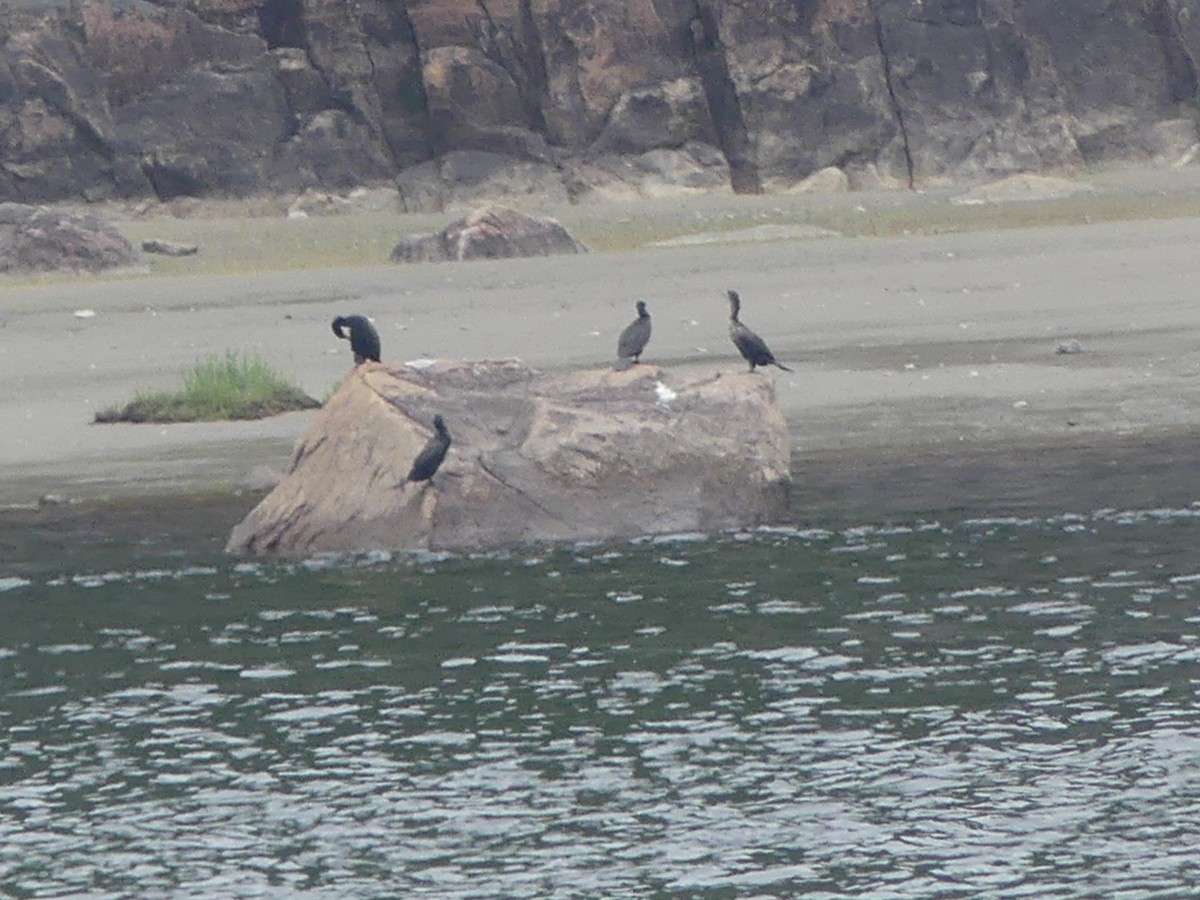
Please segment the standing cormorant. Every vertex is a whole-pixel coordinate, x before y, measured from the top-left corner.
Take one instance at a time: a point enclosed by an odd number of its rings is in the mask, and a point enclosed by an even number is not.
[[[436,414],[433,420],[435,432],[415,459],[407,476],[403,483],[425,481],[430,481],[442,463],[451,444],[451,438],[441,414]]]
[[[647,311],[645,301],[639,300],[636,304],[638,317],[623,329],[618,340],[618,361],[614,367],[618,370],[623,370],[640,361],[640,355],[649,341],[651,334],[651,318]]]
[[[339,316],[332,321],[332,329],[334,333],[340,339],[349,338],[356,364],[360,364],[367,360],[380,361],[380,338],[374,326],[366,317],[359,315]],[[349,329],[348,336],[342,329]]]
[[[729,331],[731,339],[741,354],[749,363],[751,373],[758,366],[774,365],[788,372],[794,371],[777,361],[770,350],[762,339],[739,321],[740,299],[737,291],[729,290],[727,294],[730,304],[730,320]]]

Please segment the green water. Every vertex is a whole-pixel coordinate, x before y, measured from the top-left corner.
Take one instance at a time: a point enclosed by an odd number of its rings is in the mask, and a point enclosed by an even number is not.
[[[16,897],[552,897],[1191,896],[1200,882],[1200,608],[1200,508],[990,519],[946,518],[891,525],[779,530],[470,557],[373,556],[282,564],[228,560],[217,552],[220,536],[180,543],[162,523],[147,525],[143,540],[79,542],[89,523],[4,532],[12,564],[0,572],[0,728],[0,894]]]

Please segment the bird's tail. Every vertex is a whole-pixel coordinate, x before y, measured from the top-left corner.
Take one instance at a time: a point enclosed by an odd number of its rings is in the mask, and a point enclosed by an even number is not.
[[[775,361],[774,364],[779,368],[787,372],[792,372],[794,371],[781,363]]]

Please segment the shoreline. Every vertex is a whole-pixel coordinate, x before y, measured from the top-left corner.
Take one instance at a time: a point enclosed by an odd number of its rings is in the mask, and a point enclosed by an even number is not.
[[[1190,487],[1197,483],[1196,432],[1098,436],[1068,445],[1052,442],[1007,446],[925,447],[918,453],[899,453],[882,447],[849,454],[833,451],[794,456],[788,515],[773,526],[840,531],[863,527],[915,527],[939,522],[947,526],[968,520],[1044,519],[1075,527],[1101,513],[1192,510],[1200,516],[1200,492]],[[112,564],[119,567],[139,558],[158,559],[164,552],[220,558],[230,531],[266,495],[267,488],[225,488],[185,492],[130,494],[44,505],[28,504],[0,508],[0,549],[7,560],[0,573],[29,575],[46,546],[102,546],[114,554]]]
[[[0,404],[0,509],[30,508],[48,493],[90,503],[141,498],[148,505],[183,496],[261,490],[284,463],[313,413],[298,413],[252,422],[181,425],[91,425],[94,410],[129,399],[136,390],[169,386],[197,357],[229,350],[256,352],[310,394],[320,397],[350,368],[349,352],[328,330],[334,314],[371,314],[383,338],[383,359],[519,357],[537,368],[608,365],[636,298],[648,301],[655,331],[645,358],[680,372],[734,371],[742,367],[725,333],[724,289],[735,287],[743,294],[743,318],[796,373],[771,376],[793,435],[793,479],[800,496],[821,507],[839,495],[886,509],[918,501],[948,468],[999,492],[1020,473],[1009,461],[1023,450],[1059,459],[1047,468],[1070,476],[1072,455],[1086,472],[1097,453],[1125,461],[1112,474],[1137,483],[1140,452],[1172,478],[1187,473],[1184,449],[1200,431],[1200,315],[1192,275],[1200,218],[1187,216],[873,237],[825,237],[653,247],[567,257],[334,269],[298,269],[247,274],[0,283],[0,380],[15,387]],[[923,202],[934,221],[946,197],[901,197],[918,233]],[[859,196],[812,200],[852,210]],[[729,207],[742,216],[746,204],[729,197]],[[332,218],[317,224],[330,230],[345,224]],[[705,208],[721,209],[721,198],[706,198]],[[1057,353],[1063,343],[1083,352]]]

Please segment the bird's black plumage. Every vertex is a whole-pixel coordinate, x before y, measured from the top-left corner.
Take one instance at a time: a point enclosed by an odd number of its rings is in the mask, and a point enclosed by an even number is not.
[[[627,368],[631,363],[623,361],[631,360],[635,363],[640,361],[640,356],[651,336],[651,318],[647,311],[645,302],[640,300],[636,304],[638,316],[635,320],[624,328],[619,337],[618,344],[618,368]]]
[[[730,304],[730,320],[729,331],[731,339],[741,354],[749,363],[751,373],[758,366],[774,365],[785,371],[793,371],[777,361],[768,347],[760,337],[739,321],[740,297],[736,291],[730,290],[727,294]]]
[[[366,317],[359,315],[339,316],[333,320],[332,327],[334,334],[341,339],[349,339],[356,363],[359,364],[367,360],[380,361],[380,338],[374,326]],[[343,329],[349,329],[348,336]]]
[[[405,481],[410,482],[427,481],[431,479],[442,463],[451,444],[451,438],[441,414],[435,415],[433,421],[435,432],[415,459]]]

